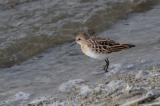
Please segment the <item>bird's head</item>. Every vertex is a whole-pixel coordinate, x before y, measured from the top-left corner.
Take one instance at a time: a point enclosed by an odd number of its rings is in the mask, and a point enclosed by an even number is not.
[[[82,32],[78,33],[75,40],[77,44],[81,45],[85,44],[88,38],[88,35],[86,33]]]

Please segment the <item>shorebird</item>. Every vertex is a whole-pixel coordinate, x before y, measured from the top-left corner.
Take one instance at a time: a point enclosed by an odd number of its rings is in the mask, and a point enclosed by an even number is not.
[[[101,60],[105,60],[104,71],[107,72],[108,72],[109,62],[108,57],[107,59],[107,54],[109,54],[113,52],[118,52],[122,50],[127,49],[134,47],[135,47],[135,45],[129,44],[122,44],[114,41],[108,38],[108,39],[98,37],[94,36],[90,36],[86,33],[84,32],[80,32],[76,37],[76,43],[80,45],[81,49],[82,52],[86,55],[92,58]]]

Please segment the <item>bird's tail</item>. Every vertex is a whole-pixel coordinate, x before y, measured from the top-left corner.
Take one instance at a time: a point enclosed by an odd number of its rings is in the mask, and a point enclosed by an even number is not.
[[[122,44],[118,45],[112,46],[110,50],[112,51],[110,52],[117,52],[122,50],[127,49],[134,47],[135,47],[135,45],[129,44]]]
[[[128,48],[131,48],[136,46],[132,44],[123,44],[121,45],[128,46]]]

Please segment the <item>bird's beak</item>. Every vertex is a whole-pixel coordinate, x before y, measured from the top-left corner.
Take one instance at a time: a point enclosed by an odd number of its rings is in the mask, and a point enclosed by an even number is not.
[[[72,46],[76,45],[76,42],[74,41],[72,42],[71,42],[70,46]]]

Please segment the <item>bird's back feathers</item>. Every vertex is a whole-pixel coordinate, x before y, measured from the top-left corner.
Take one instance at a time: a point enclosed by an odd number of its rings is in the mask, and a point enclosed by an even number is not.
[[[126,49],[128,49],[132,47],[135,47],[135,45],[129,44],[121,44],[110,39],[105,39],[97,37],[92,37],[87,40],[88,44],[88,46],[92,48],[92,50],[98,53],[103,53],[101,54],[116,52]]]

